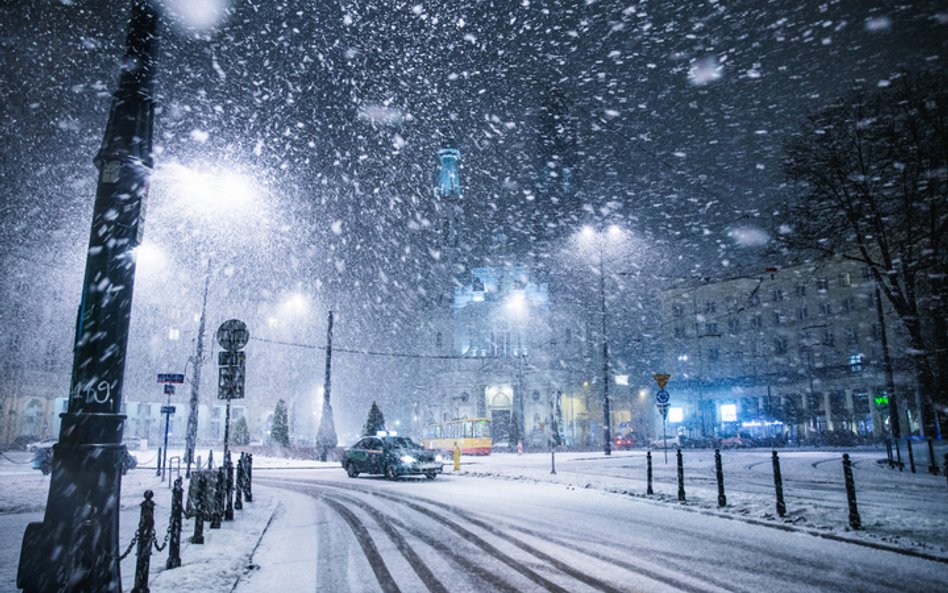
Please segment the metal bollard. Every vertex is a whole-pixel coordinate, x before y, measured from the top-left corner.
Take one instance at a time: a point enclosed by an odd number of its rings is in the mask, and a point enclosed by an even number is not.
[[[234,510],[243,510],[242,496],[243,484],[243,468],[244,460],[242,454],[240,459],[238,459],[236,475]]]
[[[166,563],[166,569],[172,569],[181,566],[180,550],[182,526],[183,520],[183,492],[182,479],[179,475],[174,482],[174,486],[172,492],[172,497],[170,527],[170,537],[169,556]]]
[[[204,520],[206,512],[205,497],[206,497],[207,481],[203,474],[200,474],[198,478],[198,494],[195,503],[195,515],[194,532],[190,540],[192,544],[204,544]]]
[[[944,472],[946,476],[946,480],[948,480],[948,453],[945,453],[944,458],[944,467],[945,471]]]
[[[211,516],[210,529],[220,529],[223,512],[223,490],[225,486],[224,482],[225,478],[223,468],[218,468],[216,478],[213,500],[213,507],[211,511]]]
[[[156,469],[155,476],[161,476],[162,470],[162,448],[159,446],[156,464]]]
[[[916,468],[911,440],[907,436],[906,441],[908,453],[911,473],[916,473]]]
[[[653,475],[652,456],[651,451],[647,451],[647,495],[654,495],[653,486]]]
[[[727,503],[726,499],[724,483],[722,458],[721,457],[720,449],[716,448],[715,451],[715,470],[718,489],[718,507],[725,507]]]
[[[145,499],[141,504],[141,513],[139,526],[137,534],[137,555],[134,585],[131,593],[149,593],[148,579],[149,575],[151,551],[154,540],[154,508],[155,504],[152,500],[153,492],[148,489],[144,494]]]
[[[888,438],[884,440],[887,453],[887,462],[890,469],[894,468],[895,464],[892,451],[892,445],[891,440]]]
[[[939,468],[937,464],[935,459],[935,455],[932,438],[928,438],[927,441],[929,457],[929,472],[933,475],[939,475]]]
[[[245,477],[245,485],[246,489],[244,493],[244,498],[246,502],[251,503],[253,502],[252,489],[252,470],[253,458],[252,454],[247,454],[246,458]]]
[[[857,506],[855,487],[852,470],[852,463],[847,453],[843,453],[843,460],[844,475],[849,509],[849,523],[853,530],[857,530],[861,528],[861,521]]]
[[[773,473],[776,498],[776,511],[779,517],[784,517],[786,514],[786,507],[783,494],[782,478],[780,468],[780,463],[777,451],[773,449],[772,454]]]
[[[234,518],[233,497],[233,477],[234,471],[233,464],[230,457],[230,452],[228,452],[225,457],[224,465],[225,469],[225,506],[224,519],[231,522]]]
[[[677,447],[677,454],[676,452],[677,462],[678,486],[678,500],[681,502],[685,502],[686,498],[685,496],[684,481],[683,457],[681,449]]]
[[[209,450],[208,461],[207,469],[213,469],[214,465],[213,454],[213,450]]]

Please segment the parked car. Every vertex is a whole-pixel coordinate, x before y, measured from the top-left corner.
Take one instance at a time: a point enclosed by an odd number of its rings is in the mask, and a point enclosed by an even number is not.
[[[42,447],[38,442],[33,449],[34,453],[31,462],[31,467],[41,471],[44,475],[48,475],[52,471],[53,452],[52,448],[56,443],[58,439],[54,439],[48,443],[44,441]],[[122,475],[126,474],[129,470],[137,467],[137,459],[129,453],[126,448],[122,466]]]
[[[32,451],[38,448],[50,447],[57,442],[58,442],[58,438],[49,438],[34,442],[32,442],[26,445],[26,451]]]
[[[632,449],[635,445],[635,439],[633,433],[626,433],[628,434],[621,435],[617,437],[614,442],[614,448],[618,450],[626,449]]]
[[[659,449],[668,448],[677,448],[681,446],[681,437],[674,435],[675,436],[659,437],[650,441],[650,447]]]
[[[424,449],[421,445],[406,437],[386,433],[373,437],[364,437],[347,449],[342,458],[342,465],[350,478],[357,478],[360,473],[373,474],[381,474],[392,480],[408,475],[422,475],[431,480],[443,471],[443,457],[433,451]]]
[[[719,439],[719,448],[743,448],[752,446],[753,440],[750,435],[744,434],[737,434],[735,435],[725,436]]]

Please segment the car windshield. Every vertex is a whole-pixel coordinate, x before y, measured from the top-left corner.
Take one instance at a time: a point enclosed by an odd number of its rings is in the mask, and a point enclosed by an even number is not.
[[[388,437],[384,439],[392,448],[407,449],[422,449],[421,445],[406,437]]]

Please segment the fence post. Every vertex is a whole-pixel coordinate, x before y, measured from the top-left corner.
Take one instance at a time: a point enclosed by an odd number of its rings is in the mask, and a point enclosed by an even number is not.
[[[855,487],[852,470],[852,463],[849,457],[848,453],[843,453],[843,460],[844,475],[849,509],[849,524],[855,530],[861,529],[861,521],[857,506]]]
[[[935,456],[932,438],[928,438],[927,441],[929,457],[929,472],[933,475],[939,475],[939,468],[935,459]]]
[[[246,489],[244,495],[246,502],[251,503],[253,502],[252,487],[252,471],[253,455],[248,453],[246,457],[245,480]]]
[[[676,449],[677,464],[678,486],[678,500],[685,503],[686,497],[685,497],[684,480],[683,455],[680,447]]]
[[[148,489],[144,494],[145,499],[141,504],[141,512],[138,533],[136,567],[133,593],[149,593],[148,579],[149,575],[151,551],[154,539],[154,508],[155,504],[152,500],[153,492]]]
[[[886,438],[885,441],[884,440],[887,453],[887,462],[890,469],[894,468],[895,463],[892,452],[892,444],[890,439]]]
[[[182,479],[180,476],[175,479],[172,495],[171,515],[170,526],[170,535],[169,556],[166,563],[166,569],[172,569],[181,566],[180,549],[183,514],[183,492]]]
[[[772,461],[776,500],[776,511],[779,517],[784,517],[786,514],[786,506],[784,501],[782,481],[778,452],[774,449],[772,452]]]
[[[233,495],[233,485],[234,469],[229,450],[225,457],[224,463],[225,473],[225,504],[224,519],[231,522],[234,518]]]
[[[243,481],[243,475],[244,471],[243,468],[244,462],[243,453],[238,460],[236,473],[235,494],[234,509],[239,510],[243,509],[242,497]]]
[[[916,473],[916,467],[914,457],[913,449],[911,441],[907,436],[906,438],[907,447],[908,453],[911,473]]]
[[[204,544],[204,521],[206,510],[206,506],[205,502],[207,483],[206,479],[203,473],[198,473],[198,491],[195,503],[195,514],[194,533],[190,540],[192,544]]]
[[[211,516],[210,529],[220,529],[223,510],[223,497],[224,479],[223,468],[218,468],[215,483],[215,487],[213,495],[213,506]]]
[[[653,476],[652,455],[651,451],[647,451],[647,495],[654,495],[653,486]]]
[[[718,489],[718,507],[725,507],[727,503],[726,500],[723,472],[723,467],[720,449],[716,448],[714,453],[715,459],[715,470]]]

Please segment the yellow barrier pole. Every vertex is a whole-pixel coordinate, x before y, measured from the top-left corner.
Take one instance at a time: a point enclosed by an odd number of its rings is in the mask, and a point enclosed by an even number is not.
[[[461,451],[456,441],[453,453],[453,471],[457,473],[460,469],[460,461]]]

